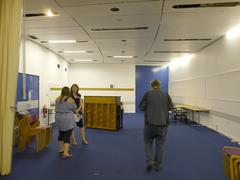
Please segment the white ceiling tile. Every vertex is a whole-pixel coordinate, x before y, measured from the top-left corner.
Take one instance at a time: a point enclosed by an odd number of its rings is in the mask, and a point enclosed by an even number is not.
[[[102,56],[98,54],[99,55],[93,54],[63,54],[61,55],[67,59],[95,59],[93,60],[97,59],[95,60],[101,60],[102,58]]]
[[[39,38],[39,40],[43,41],[52,40],[77,40],[77,41],[81,40],[85,40],[89,38],[86,34],[48,34],[42,35],[38,34],[40,35],[35,36]]]
[[[97,52],[98,50],[95,44],[91,42],[84,42],[80,43],[75,43],[65,44],[59,43],[61,44],[49,43],[48,43],[43,44],[51,49],[58,50],[56,51],[67,50],[77,50],[88,51],[92,51]]]
[[[45,28],[60,27],[58,28],[63,27],[77,27],[79,26],[73,19],[69,18],[60,19],[56,18],[50,18],[52,19],[47,19],[31,20],[26,20],[25,23],[25,28]]]
[[[59,7],[55,1],[53,0],[24,0],[24,9],[26,10],[41,9],[57,8]]]
[[[111,43],[109,44],[116,43],[122,43],[120,44],[129,43],[148,43],[153,41],[153,38],[143,38],[139,39],[95,39],[95,42],[98,44],[106,44]],[[124,40],[126,41],[121,41]]]
[[[95,5],[87,6],[77,6],[65,8],[63,8],[69,15],[76,18],[79,17],[84,17],[89,16],[87,17],[98,16],[115,16],[124,15],[143,14],[159,14],[161,13],[161,9],[162,3],[159,1],[147,1],[149,2],[125,3],[113,4]],[[114,8],[112,7],[119,8],[119,11],[115,12],[111,11],[111,8]]]
[[[39,35],[56,34],[60,34],[58,35],[63,34],[86,34],[84,30],[83,30],[79,27],[63,27],[59,28],[31,28],[25,29],[25,33],[28,34]]]
[[[92,38],[95,39],[109,39],[111,38],[115,39],[113,38],[124,39],[128,39],[133,38],[131,39],[137,38],[141,39],[142,38],[153,38],[155,36],[156,32],[157,31],[143,30],[139,31],[141,30],[137,31],[119,32],[105,32],[93,33],[89,33]]]
[[[148,55],[149,56],[144,57],[144,61],[170,61],[176,58],[182,57],[184,54],[176,53],[166,53],[158,54],[152,53]]]
[[[165,62],[153,60],[151,61],[147,61],[141,60],[143,61],[139,61],[135,64],[138,65],[143,65],[158,66],[163,66],[168,64],[170,62]]]
[[[160,22],[160,16],[158,15],[150,15],[144,14],[146,15],[141,15],[121,16],[113,16],[97,17],[93,17],[77,18],[78,23],[85,27],[88,32],[94,32],[90,30],[93,28],[117,28],[136,27],[149,27],[150,31],[152,29],[156,29],[158,25]]]
[[[194,52],[199,50],[203,47],[213,41],[160,41],[156,43],[155,43],[152,49],[152,51],[187,51]]]
[[[95,51],[91,54],[64,54],[65,58],[99,58],[98,62],[91,63],[121,63],[152,64],[157,65],[165,63],[159,61],[169,61],[184,54],[180,53],[152,53],[155,51],[197,51],[219,37],[225,34],[227,30],[236,25],[240,24],[240,6],[228,8],[202,8],[180,9],[173,9],[172,6],[178,4],[212,3],[219,2],[230,2],[233,0],[166,0],[164,6],[164,12],[158,35],[152,48],[149,52],[148,51],[156,34],[160,19],[162,0],[140,0],[102,0],[43,0],[39,1],[27,0],[25,9],[26,13],[34,13],[46,11],[49,8],[60,13],[60,16],[49,18],[45,17],[35,18],[25,18],[25,30],[26,35],[33,35],[39,38],[39,40],[60,40],[67,39],[86,40],[90,41],[86,43],[68,44],[41,44],[58,53],[61,49],[70,50],[78,50]],[[141,27],[146,26],[150,28],[146,30],[112,31],[98,32],[90,30],[93,28],[114,28]],[[211,38],[211,41],[187,41],[175,42],[163,41],[163,39],[194,39],[196,38]],[[107,57],[121,54],[138,56],[138,58],[120,60]],[[121,10],[117,12],[109,11],[112,7],[116,7]],[[127,42],[121,42],[124,38]],[[101,53],[97,49],[101,48]],[[149,55],[145,55],[147,51]]]
[[[107,4],[120,3],[126,3],[139,2],[139,0],[100,0],[102,1],[98,0],[84,0],[78,1],[80,0],[55,0],[63,7],[74,6],[78,6],[95,5]],[[147,2],[156,1],[160,1],[158,0],[141,0]]]
[[[235,25],[240,24],[240,6],[239,8],[239,12],[216,12],[194,13],[185,13],[177,14],[179,13],[171,14],[165,14],[161,25],[163,30],[164,31],[168,31],[168,29],[172,30],[173,31],[185,34],[189,33],[193,33],[201,35],[205,36],[209,35],[209,38],[214,37],[218,37],[224,35],[227,31],[230,28]],[[221,21],[217,20],[221,19]]]
[[[105,57],[110,56],[120,55],[118,56],[122,55],[131,56],[135,56],[137,55],[139,57],[143,57],[145,53],[145,51],[137,50],[127,50],[123,53],[122,51],[118,50],[114,49],[116,50],[101,50],[101,51]]]
[[[129,64],[137,64],[135,63],[139,60],[135,59],[123,59],[109,58],[105,57],[104,59],[104,63],[108,63],[119,64],[117,63],[122,64],[120,63]]]
[[[109,43],[105,44],[98,44],[101,49],[104,50],[116,49],[123,50],[130,50],[128,49],[137,50],[142,50],[146,49],[150,47],[151,43],[140,44],[136,43],[121,43],[123,44],[119,43]]]

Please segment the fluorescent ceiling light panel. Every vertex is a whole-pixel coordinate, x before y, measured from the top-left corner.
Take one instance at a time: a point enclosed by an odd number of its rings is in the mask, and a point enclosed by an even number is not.
[[[83,51],[77,50],[73,51],[75,50],[64,50],[63,53],[87,53],[87,51]]]
[[[48,43],[75,43],[78,41],[74,40],[48,40]]]
[[[240,25],[236,26],[229,30],[226,35],[227,39],[233,39],[240,35]]]
[[[72,59],[69,61],[74,61],[72,60],[79,62],[90,62],[94,60],[90,59]]]
[[[134,56],[113,56],[113,58],[134,58]]]

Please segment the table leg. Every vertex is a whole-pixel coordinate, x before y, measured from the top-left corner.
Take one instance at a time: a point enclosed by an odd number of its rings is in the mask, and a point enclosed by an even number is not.
[[[201,112],[197,111],[198,115],[198,122],[200,125],[200,113]]]
[[[192,121],[194,121],[194,111],[192,111]]]

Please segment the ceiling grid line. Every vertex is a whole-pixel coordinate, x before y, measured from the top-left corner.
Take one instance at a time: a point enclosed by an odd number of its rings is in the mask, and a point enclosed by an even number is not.
[[[161,14],[160,17],[159,23],[156,34],[155,35],[155,36],[151,45],[147,52],[146,51],[145,56],[147,56],[151,50],[158,36],[161,24],[163,17],[163,13],[165,2],[165,0],[162,0]]]

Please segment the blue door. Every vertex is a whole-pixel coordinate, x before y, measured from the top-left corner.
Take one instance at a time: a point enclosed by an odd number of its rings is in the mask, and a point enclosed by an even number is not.
[[[161,82],[161,88],[164,92],[168,92],[168,84],[169,78],[168,71],[168,67],[161,67],[163,68],[156,66],[136,66],[136,112],[141,112],[138,106],[145,92],[149,91],[151,88],[150,84],[151,80],[156,79],[160,80]]]

